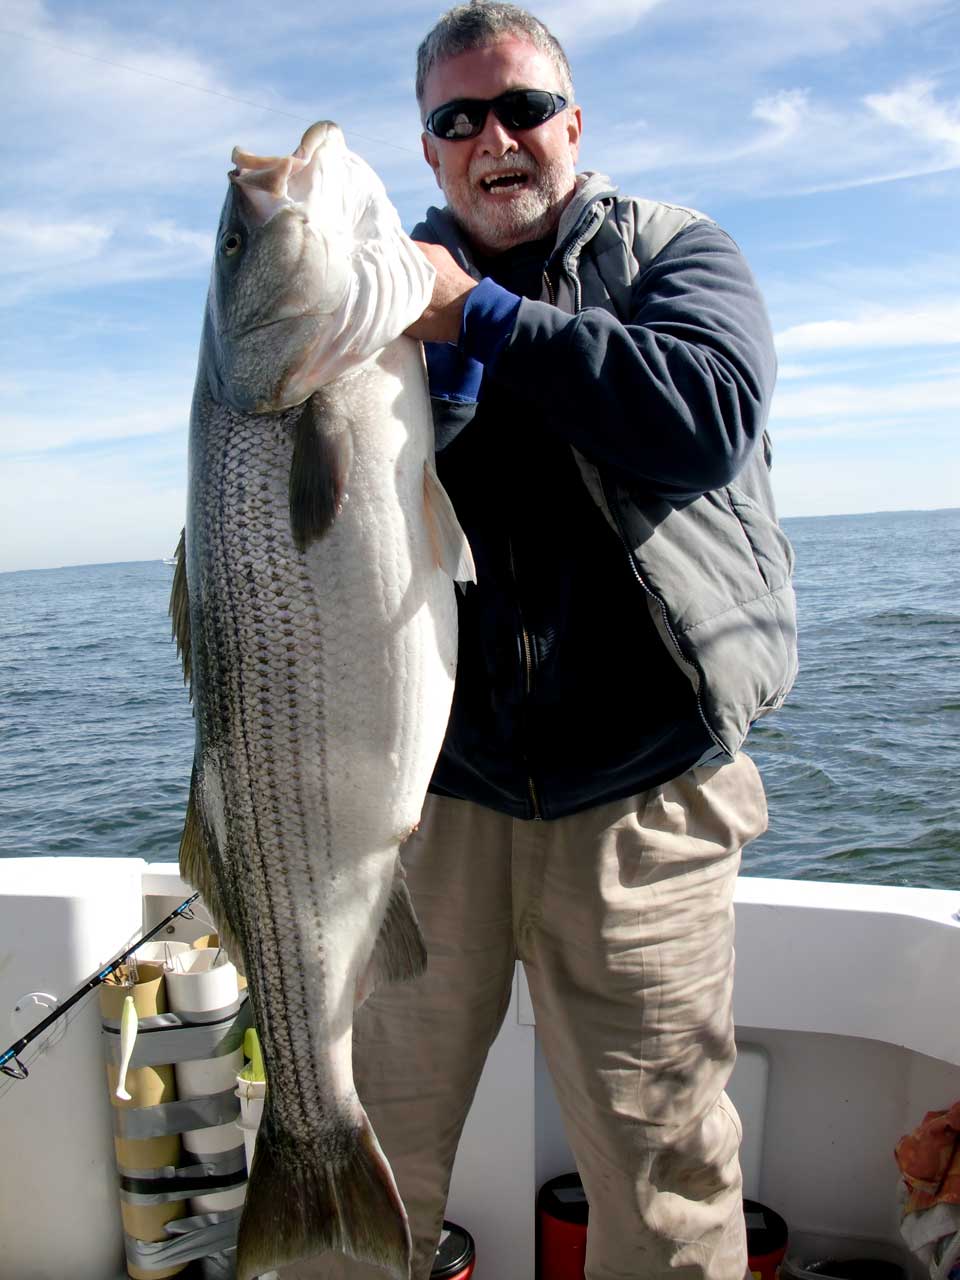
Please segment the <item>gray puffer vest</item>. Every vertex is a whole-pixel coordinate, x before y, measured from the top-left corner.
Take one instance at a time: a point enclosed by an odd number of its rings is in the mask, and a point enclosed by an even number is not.
[[[734,482],[687,501],[656,498],[573,450],[588,491],[627,548],[659,633],[695,690],[700,714],[714,745],[699,762],[731,760],[742,744],[753,720],[781,706],[797,672],[796,607],[792,584],[793,550],[777,522],[769,475],[772,451],[766,431],[761,448],[754,450]],[[563,263],[553,304],[573,315],[584,308],[602,308],[627,323],[633,282],[682,229],[705,215],[686,208],[647,200],[619,197],[603,175],[584,174],[557,230]],[[450,216],[432,211],[429,228],[474,275],[478,275]]]

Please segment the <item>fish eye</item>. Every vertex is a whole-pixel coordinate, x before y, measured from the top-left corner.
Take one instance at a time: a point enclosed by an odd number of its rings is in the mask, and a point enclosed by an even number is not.
[[[237,232],[229,231],[222,236],[220,243],[220,251],[227,256],[232,256],[239,252],[242,247],[242,238]]]

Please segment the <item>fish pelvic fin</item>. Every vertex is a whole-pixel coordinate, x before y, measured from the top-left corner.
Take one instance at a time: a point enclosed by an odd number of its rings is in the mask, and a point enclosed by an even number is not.
[[[193,696],[190,613],[186,569],[185,528],[181,532],[175,554],[175,565],[168,613],[172,622],[172,632],[183,668],[184,682],[188,688],[191,701]]]
[[[463,588],[467,582],[476,583],[476,570],[471,550],[465,534],[458,520],[451,501],[442,485],[432,464],[428,460],[424,465],[424,505],[425,517],[436,564]]]
[[[321,397],[316,394],[305,402],[294,429],[294,444],[289,481],[289,506],[291,533],[295,546],[302,553],[330,529],[342,509],[346,496],[346,484],[352,461],[352,441],[348,432],[342,431],[335,435],[323,430]]]
[[[406,882],[398,860],[398,868],[385,915],[367,970],[358,986],[356,1001],[358,1007],[376,988],[395,982],[409,980],[419,976],[425,971],[427,963],[427,951]]]
[[[238,1237],[237,1256],[237,1280],[252,1280],[263,1273],[330,1250],[379,1267],[393,1280],[410,1280],[411,1240],[407,1217],[391,1170],[365,1112],[359,1108],[359,1125],[344,1152],[331,1159],[312,1145],[305,1148],[279,1133],[272,1115],[269,1088],[265,1111],[258,1135]]]

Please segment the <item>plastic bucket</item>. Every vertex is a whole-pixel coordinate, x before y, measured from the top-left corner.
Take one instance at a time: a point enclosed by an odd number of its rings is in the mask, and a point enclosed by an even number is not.
[[[474,1273],[476,1257],[474,1241],[470,1234],[463,1228],[449,1221],[444,1221],[440,1242],[431,1274],[431,1280],[468,1280]]]
[[[830,1259],[801,1263],[787,1259],[781,1269],[781,1280],[908,1280],[908,1273],[903,1267],[890,1261],[860,1257],[847,1259]]]
[[[541,1187],[537,1199],[537,1280],[583,1280],[584,1275],[589,1207],[579,1174],[571,1173],[550,1180]]]
[[[763,1204],[745,1198],[743,1203],[747,1234],[748,1270],[753,1280],[777,1280],[780,1264],[785,1256],[788,1240],[787,1224],[781,1216]]]
[[[212,948],[188,949],[175,955],[173,969],[166,974],[166,990],[170,1009],[179,1014],[184,1021],[195,1022],[211,1021],[211,1016],[235,1004],[239,996],[238,973],[223,951]]]
[[[143,962],[160,964],[166,969],[172,969],[175,955],[191,950],[189,943],[172,940],[154,941],[140,944],[134,956],[138,964]]]

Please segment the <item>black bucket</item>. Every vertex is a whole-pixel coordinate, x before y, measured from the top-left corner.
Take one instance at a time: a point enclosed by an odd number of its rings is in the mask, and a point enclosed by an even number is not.
[[[431,1273],[431,1280],[469,1280],[473,1273],[475,1264],[475,1246],[471,1235],[463,1228],[449,1221],[444,1221],[440,1244]]]
[[[861,1257],[846,1259],[827,1259],[802,1264],[786,1260],[781,1272],[782,1280],[811,1280],[815,1277],[825,1280],[908,1280],[908,1274],[900,1264],[882,1260]]]

